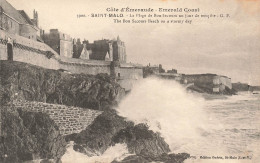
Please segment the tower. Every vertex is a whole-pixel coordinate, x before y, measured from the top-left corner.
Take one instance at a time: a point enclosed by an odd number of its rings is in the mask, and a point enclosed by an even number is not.
[[[126,61],[126,56],[125,45],[123,41],[121,41],[119,36],[118,35],[117,40],[114,40],[113,43],[113,60],[116,61],[122,62],[125,63]]]
[[[34,8],[33,15],[33,20],[35,21],[33,21],[36,26],[38,27],[39,23],[38,17],[38,13],[37,10],[36,12]]]

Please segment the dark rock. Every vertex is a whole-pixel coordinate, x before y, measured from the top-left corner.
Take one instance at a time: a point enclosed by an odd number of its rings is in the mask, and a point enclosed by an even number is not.
[[[92,151],[96,151],[100,153],[102,153],[114,143],[112,140],[113,136],[122,129],[126,127],[126,126],[133,125],[133,124],[134,123],[125,121],[124,118],[121,117],[117,115],[115,110],[107,110],[95,119],[93,123],[87,128],[80,133],[66,136],[66,141],[73,141],[77,144],[82,146],[82,147],[90,149]]]
[[[167,163],[173,163],[178,162],[176,163],[181,163],[186,159],[190,157],[190,155],[186,153],[179,153],[177,154],[169,154],[170,160],[167,161]]]
[[[38,159],[51,159],[58,160],[65,153],[66,147],[66,143],[64,139],[60,134],[58,128],[54,123],[54,121],[50,119],[48,115],[42,113],[38,113],[26,112],[21,110],[17,111],[13,108],[5,106],[1,108],[2,113],[1,116],[2,125],[0,145],[0,162],[11,162],[13,163]]]
[[[77,144],[73,147],[78,151],[86,154],[85,150],[86,151],[90,151],[89,150],[93,153],[97,152],[102,154],[104,152],[111,146],[115,145],[117,143],[126,143],[129,151],[131,153],[141,154],[145,156],[152,157],[156,157],[164,153],[170,152],[169,146],[159,134],[149,130],[147,126],[143,124],[141,124],[134,126],[133,122],[128,122],[123,118],[117,115],[115,111],[111,110],[112,111],[107,111],[98,117],[96,119],[93,124],[78,134],[74,134],[66,136],[66,141],[73,141]]]
[[[158,133],[154,133],[153,131],[149,130],[147,126],[143,124],[138,124],[140,125],[126,127],[126,128],[121,130],[113,137],[113,141],[116,143],[126,143],[128,147],[128,149],[130,153],[141,154],[146,156],[155,157],[161,155],[161,154],[170,152],[169,146],[164,140]]]
[[[233,89],[238,92],[241,91],[252,91],[250,92],[256,91],[260,91],[260,86],[253,86],[246,83],[242,83],[238,82],[239,83],[232,83],[232,89]]]
[[[44,159],[43,161],[42,159],[40,163],[57,163],[57,161],[52,159]]]
[[[106,74],[91,75],[81,74],[70,74],[54,70],[45,69],[27,64],[18,62],[0,61],[1,69],[0,73],[2,88],[0,91],[0,95],[4,98],[2,99],[7,102],[14,99],[21,99],[31,101],[37,101],[51,103],[55,103],[73,106],[77,106],[85,108],[96,109],[102,110],[110,108],[110,106],[116,105],[125,94],[124,89],[111,78]]]
[[[4,105],[11,102],[16,99],[53,103],[97,109],[105,111],[101,115],[96,118],[93,123],[80,133],[76,134],[72,134],[65,137],[66,141],[75,141],[74,149],[89,156],[91,156],[98,152],[102,154],[110,147],[118,143],[126,143],[130,152],[138,154],[138,156],[130,156],[124,161],[141,162],[150,162],[156,160],[172,160],[171,156],[166,154],[170,151],[169,147],[162,137],[158,134],[148,129],[148,127],[142,124],[135,126],[133,122],[127,121],[122,117],[117,114],[115,110],[111,109],[114,106],[122,99],[125,94],[124,90],[106,74],[100,74],[95,76],[82,74],[70,74],[59,71],[45,69],[23,63],[16,62],[0,61],[1,70],[0,73],[0,102]],[[57,162],[65,152],[66,143],[60,134],[57,127],[54,123],[46,114],[17,111],[10,107],[5,106],[5,110],[2,114],[2,138],[0,141],[0,162],[11,162],[13,163],[38,159],[44,159],[44,161],[49,161],[53,159]]]

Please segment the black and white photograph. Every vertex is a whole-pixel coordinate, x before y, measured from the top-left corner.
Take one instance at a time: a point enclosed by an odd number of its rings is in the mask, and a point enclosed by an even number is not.
[[[202,163],[260,163],[260,0],[94,0],[0,0],[0,163]]]

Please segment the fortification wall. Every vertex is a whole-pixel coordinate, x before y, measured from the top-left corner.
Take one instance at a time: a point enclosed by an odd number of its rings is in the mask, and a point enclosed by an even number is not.
[[[143,78],[143,72],[142,68],[132,67],[120,67],[120,68],[115,70],[117,70],[117,74],[116,72],[117,76],[119,72],[120,74],[120,78],[127,79],[133,79],[137,80]]]
[[[46,44],[32,40],[21,36],[8,33],[4,32],[6,31],[0,30],[0,39],[2,38],[4,40],[8,40],[8,38],[11,38],[12,39],[14,43],[21,44],[25,46],[32,47],[36,49],[38,49],[44,51],[51,51],[51,48],[46,45]]]
[[[49,69],[59,69],[59,64],[58,60],[54,57],[51,57],[51,55],[58,55],[49,47],[43,43],[42,43],[16,35],[10,34],[3,31],[0,31],[0,39],[2,40],[0,43],[0,48],[1,52],[0,59],[3,60],[7,60],[7,46],[6,44],[8,39],[10,40],[13,45],[13,60],[16,61],[32,64],[38,66]]]
[[[112,61],[91,60],[70,58],[65,57],[60,55],[47,45],[43,43],[39,42],[26,38],[20,36],[7,33],[4,31],[0,30],[0,53],[1,51],[0,58],[2,60],[8,60],[7,47],[7,43],[8,41],[13,44],[13,57],[10,57],[15,61],[27,63],[49,69],[53,69],[55,70],[62,69],[74,73],[79,73],[90,74],[95,75],[101,73],[105,73],[119,78],[119,84],[127,90],[131,89],[133,84],[139,79],[143,78],[143,70],[141,65],[129,64],[125,63],[121,63],[115,66],[111,65]]]
[[[143,78],[143,69],[138,67],[122,67],[115,69],[115,73],[118,79],[118,83],[119,83],[121,87],[125,88],[126,92],[127,91],[131,90],[133,86],[138,80]]]
[[[232,79],[222,76],[219,78],[221,84],[222,84],[229,88],[230,89],[232,89],[232,85],[231,80]]]
[[[232,89],[232,86],[231,79],[225,76],[215,76],[213,82],[215,86],[215,87],[219,88],[219,91],[221,91],[225,90],[225,87],[229,87],[227,88]]]
[[[56,70],[60,68],[59,65],[58,61],[56,59],[50,58],[47,57],[46,54],[42,53],[33,51],[35,50],[21,48],[17,46],[14,46],[13,51],[13,60],[16,61],[27,63],[38,66],[49,69],[54,69]]]
[[[104,66],[110,66],[111,62],[111,61],[95,60],[89,60],[77,58],[69,58],[61,56],[59,56],[59,60],[63,61],[64,62],[70,63],[81,64],[95,65]]]
[[[13,101],[12,105],[13,104],[15,108],[20,108],[26,110],[26,111],[37,112],[47,113],[54,121],[59,127],[61,134],[66,135],[74,133],[79,133],[92,123],[96,117],[103,113],[102,112],[102,111],[93,110],[89,109],[85,109],[77,107],[53,104],[31,101],[20,101],[16,100],[18,101]]]
[[[188,83],[194,83],[196,86],[196,84],[203,85],[213,86],[213,80],[214,80],[216,75],[214,74],[197,74],[199,75],[195,74],[197,75],[184,75],[183,78],[187,80]]]
[[[95,75],[101,73],[108,73],[106,74],[110,75],[110,66],[108,65],[99,65],[87,64],[81,63],[83,64],[75,63],[71,63],[60,61],[59,60],[60,65],[60,69],[63,69],[73,73],[79,73],[90,74]]]
[[[59,58],[60,68],[71,72],[74,73],[82,73],[95,75],[101,73],[106,73],[110,75],[110,61],[106,61],[90,60],[78,59],[72,58],[68,58],[60,56]]]

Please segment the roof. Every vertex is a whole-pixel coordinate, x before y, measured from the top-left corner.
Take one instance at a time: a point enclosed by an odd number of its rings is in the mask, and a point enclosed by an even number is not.
[[[17,21],[21,24],[28,24],[24,17],[8,2],[5,0],[0,0],[0,6],[3,8],[4,12],[5,13],[16,20]]]
[[[27,24],[34,25],[31,20],[29,16],[28,16],[24,10],[18,10],[18,12],[22,15],[25,20],[26,20]]]

